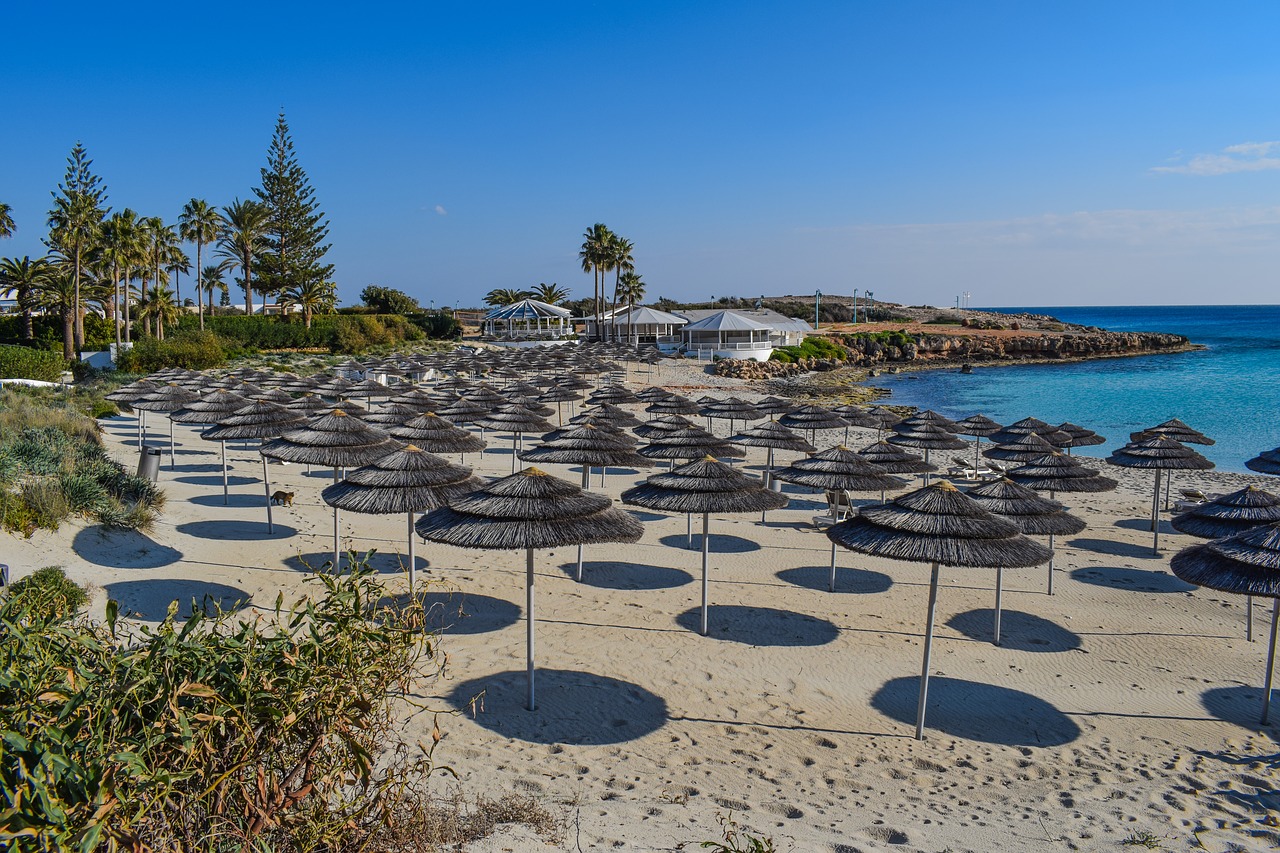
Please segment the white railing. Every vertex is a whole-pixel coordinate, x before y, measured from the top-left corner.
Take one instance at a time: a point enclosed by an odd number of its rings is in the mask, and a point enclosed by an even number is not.
[[[688,344],[687,348],[691,350],[712,350],[726,350],[741,351],[771,349],[775,346],[769,341],[752,341],[750,342],[695,343]]]

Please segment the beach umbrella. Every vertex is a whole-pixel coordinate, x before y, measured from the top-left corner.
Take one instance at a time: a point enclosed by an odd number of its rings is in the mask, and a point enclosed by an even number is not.
[[[1069,455],[1072,448],[1104,444],[1106,439],[1093,431],[1069,422],[1065,422],[1055,427],[1056,432],[1065,434],[1070,437],[1070,442],[1057,445],[1066,448]]]
[[[1274,599],[1266,668],[1262,724],[1268,724],[1277,642],[1277,630],[1280,626],[1280,523],[1272,523],[1203,544],[1190,546],[1174,556],[1171,561],[1171,569],[1175,575],[1186,582],[1224,592],[1252,597],[1269,597]]]
[[[691,425],[685,428],[677,429],[649,437],[649,444],[638,451],[641,455],[651,459],[676,460],[692,460],[708,456],[726,458],[745,458],[745,451],[699,427]]]
[[[1260,473],[1271,475],[1280,475],[1280,447],[1271,450],[1262,452],[1257,456],[1249,460],[1244,464],[1251,470]]]
[[[132,403],[147,396],[160,388],[159,384],[146,379],[140,379],[116,389],[103,397],[107,400],[123,404],[129,408],[133,408]],[[143,447],[143,425],[145,410],[135,410],[138,412],[137,419],[137,439],[139,448]]]
[[[542,433],[551,431],[554,427],[543,418],[520,404],[508,403],[495,410],[490,411],[476,421],[481,426],[485,428],[510,432],[512,436],[512,469],[515,473],[518,444],[522,435],[526,433]]]
[[[762,415],[772,418],[791,411],[796,407],[792,401],[773,396],[769,396],[754,402],[755,409]]]
[[[1056,452],[1058,448],[1038,434],[1029,432],[1008,438],[1007,443],[997,444],[982,452],[983,456],[993,459],[1010,462],[1027,462]]]
[[[286,408],[311,416],[317,413],[330,410],[333,404],[323,400],[318,396],[308,392],[288,403],[283,404]]]
[[[586,419],[607,422],[620,429],[625,429],[639,426],[642,422],[633,414],[613,404],[607,403],[602,403],[584,410],[570,420],[571,423],[579,423]]]
[[[927,463],[923,457],[884,441],[877,441],[858,451],[858,455],[879,467],[887,473],[893,474],[916,473],[932,473],[938,470],[937,466]]]
[[[899,497],[884,506],[864,508],[856,515],[827,529],[826,534],[834,543],[858,553],[932,565],[917,715],[916,739],[923,739],[940,567],[989,568],[1028,568],[1045,562],[1052,556],[1049,550],[1021,534],[1013,523],[986,511],[945,479]]]
[[[459,547],[490,550],[526,550],[527,709],[536,710],[535,675],[535,614],[534,551],[574,544],[625,543],[636,542],[643,533],[643,526],[630,514],[613,506],[609,498],[582,490],[576,486],[533,467],[489,483],[419,518],[415,530],[427,540]]]
[[[767,449],[766,466],[762,476],[762,481],[767,487],[771,483],[774,464],[774,450],[783,450],[810,453],[815,450],[814,446],[795,432],[775,421],[771,420],[757,426],[748,428],[729,438],[730,442],[747,447],[762,447]],[[762,512],[762,523],[765,518]]]
[[[463,454],[480,451],[485,447],[485,442],[479,437],[465,429],[456,426],[444,418],[433,413],[424,413],[406,422],[389,429],[388,434],[397,439],[411,443],[430,453],[456,453]]]
[[[954,433],[941,423],[926,420],[918,422],[910,429],[905,429],[907,422],[902,422],[893,426],[894,434],[885,439],[890,444],[924,450],[924,460],[928,464],[930,452],[937,450],[952,450],[965,449],[966,445],[961,439],[956,438]],[[925,470],[924,477],[927,484],[929,472]]]
[[[371,405],[372,399],[376,397],[385,399],[397,396],[400,391],[369,377],[353,384],[345,390],[348,397],[365,396],[367,405]]]
[[[169,415],[170,419],[175,423],[207,425],[217,423],[219,419],[249,405],[251,401],[231,391],[217,389],[201,396]]]
[[[442,408],[438,408],[436,413],[455,424],[469,423],[476,422],[489,412],[491,407],[485,404],[471,401],[465,398],[459,399]]]
[[[293,397],[287,392],[279,388],[271,388],[258,393],[246,396],[251,400],[259,400],[277,403],[283,405],[292,401]]]
[[[816,430],[825,429],[841,429],[848,425],[848,421],[823,407],[815,405],[806,405],[792,410],[782,415],[776,420],[787,428],[807,430],[810,432],[810,443],[815,443]]]
[[[845,420],[847,424],[844,429],[843,444],[848,445],[849,441],[849,427],[856,427],[874,429],[879,429],[879,420],[871,416],[866,408],[853,404],[845,404],[834,408],[832,412]]]
[[[1171,519],[1171,526],[1180,532],[1200,538],[1215,539],[1227,537],[1255,527],[1280,521],[1280,497],[1253,486],[1249,486],[1239,490],[1196,505]],[[1246,636],[1249,641],[1253,640],[1253,599],[1249,595],[1246,599],[1247,614],[1246,625]]]
[[[369,464],[403,445],[381,430],[347,414],[344,409],[339,408],[282,433],[280,437],[263,445],[259,452],[265,457],[332,468],[335,484],[340,478],[339,469],[357,467]],[[339,507],[334,506],[334,551],[333,570],[338,571],[340,555]]]
[[[321,496],[326,503],[338,509],[359,513],[383,515],[406,513],[408,522],[409,587],[411,594],[415,588],[416,560],[414,551],[415,513],[428,511],[444,505],[451,500],[481,487],[483,481],[474,475],[469,467],[454,464],[411,444],[380,457],[376,461],[349,472],[344,479],[325,488]]]
[[[632,432],[642,438],[650,438],[683,429],[697,427],[694,423],[681,415],[661,415],[633,428]]]
[[[224,496],[224,504],[228,503],[228,492],[226,452],[226,441],[233,440],[276,438],[289,429],[302,425],[305,419],[302,413],[290,410],[278,404],[265,401],[256,401],[223,417],[212,427],[200,434],[203,439],[220,442]],[[273,532],[269,483],[266,457],[262,457],[263,480],[266,491],[268,532]]]
[[[591,404],[609,403],[614,405],[631,404],[641,402],[635,394],[623,386],[617,385],[607,385],[587,396]]]
[[[672,392],[658,386],[649,386],[636,393],[636,398],[647,405],[658,401],[670,397]]]
[[[1176,417],[1155,426],[1131,434],[1130,438],[1134,441],[1140,441],[1162,435],[1176,440],[1183,444],[1214,445],[1215,441],[1204,434],[1192,428]]]
[[[761,482],[709,456],[669,471],[651,475],[645,482],[622,493],[622,503],[662,511],[702,515],[702,568],[700,633],[705,636],[708,632],[709,585],[709,514],[756,512],[782,508],[789,500],[783,495],[764,488]]]
[[[1051,555],[1048,565],[1048,594],[1052,595],[1054,538],[1058,535],[1070,535],[1081,532],[1087,526],[1084,521],[1068,513],[1063,505],[1055,500],[1043,498],[1032,489],[1018,484],[1006,477],[969,489],[967,495],[986,510],[1009,520],[1025,535],[1048,535]],[[1001,645],[1000,626],[1003,570],[997,567],[994,632],[994,645]]]
[[[406,390],[401,385],[398,393],[386,401],[391,404],[401,405],[416,409],[420,413],[437,410],[439,404],[433,397],[420,389],[411,387]]]
[[[988,440],[993,444],[1006,444],[1015,441],[1022,436],[1033,434],[1043,437],[1051,444],[1058,446],[1056,441],[1066,441],[1067,435],[1057,435],[1057,428],[1040,419],[1032,417],[1027,417],[1010,424],[987,436]]]
[[[363,417],[366,423],[385,429],[400,425],[420,415],[421,411],[417,408],[390,402],[382,404],[376,411],[371,412]]]
[[[752,404],[735,397],[729,397],[722,400],[717,400],[703,407],[700,413],[709,419],[727,419],[730,423],[730,433],[733,429],[733,421],[738,420],[746,421],[759,419],[761,415]]]
[[[971,436],[975,438],[975,457],[974,470],[975,478],[980,468],[980,447],[982,438],[995,434],[1001,430],[1002,426],[993,420],[980,413],[968,417],[956,423],[956,434]]]
[[[582,392],[560,387],[550,387],[537,397],[537,401],[544,404],[556,404],[558,423],[563,425],[563,416],[561,404],[567,402],[571,403],[582,399]]]
[[[883,437],[883,431],[890,428],[900,422],[902,418],[891,410],[881,406],[874,406],[867,410],[866,416],[875,422],[879,437]]]
[[[1212,462],[1174,439],[1162,435],[1139,441],[1134,441],[1115,451],[1106,459],[1107,463],[1121,467],[1150,470],[1155,470],[1154,487],[1151,508],[1151,528],[1153,532],[1153,552],[1158,555],[1159,529],[1158,519],[1161,479],[1164,471],[1185,470],[1207,470],[1215,467]]]
[[[958,423],[932,410],[918,411],[890,427],[896,432],[907,432],[918,431],[920,427],[927,425],[941,428],[951,433],[958,433]]]
[[[906,485],[904,481],[890,475],[852,450],[840,445],[796,461],[775,473],[775,478],[782,481],[817,489],[838,492],[880,492],[883,503],[886,491],[902,489]],[[832,545],[829,584],[829,591],[834,592],[836,581],[836,546],[833,541]],[[835,521],[835,508],[833,504],[831,518]]]
[[[591,467],[652,467],[653,462],[637,453],[632,439],[624,433],[607,431],[592,424],[580,424],[567,429],[556,431],[553,436],[534,448],[520,452],[519,457],[522,461],[545,464],[577,464],[582,466],[582,489],[588,488]],[[583,573],[583,544],[578,544],[576,580],[582,581]]]
[[[144,396],[133,401],[131,407],[139,410],[171,414],[185,407],[199,398],[198,393],[171,383],[162,386]],[[169,419],[170,445],[170,471],[175,469],[175,448],[173,420]]]
[[[699,414],[701,407],[697,403],[679,394],[672,394],[665,398],[646,405],[646,412],[658,416]]]

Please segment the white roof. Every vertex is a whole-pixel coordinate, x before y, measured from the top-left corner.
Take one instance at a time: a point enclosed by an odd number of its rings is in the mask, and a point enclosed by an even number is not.
[[[602,323],[621,325],[684,325],[689,322],[686,318],[645,306],[637,306],[630,310],[619,309],[616,316],[602,317]]]
[[[710,331],[741,331],[770,330],[772,326],[726,308],[685,326],[685,331],[701,330]]]
[[[495,308],[486,315],[486,320],[512,320],[546,318],[568,318],[572,316],[572,312],[566,309],[533,299],[527,298],[512,304]]]

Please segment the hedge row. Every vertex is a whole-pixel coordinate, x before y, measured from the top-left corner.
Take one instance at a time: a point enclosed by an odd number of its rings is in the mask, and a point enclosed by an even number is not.
[[[56,382],[67,368],[67,364],[60,354],[42,349],[20,346],[0,345],[0,379],[17,378]]]
[[[405,341],[418,341],[425,337],[424,330],[401,315],[318,315],[313,318],[312,326],[308,329],[301,318],[272,316],[223,316],[206,318],[204,326],[236,347],[263,350],[302,349],[326,349],[336,353],[357,353],[374,346],[391,345]],[[184,330],[197,328],[198,318],[187,316],[181,319],[179,327]]]

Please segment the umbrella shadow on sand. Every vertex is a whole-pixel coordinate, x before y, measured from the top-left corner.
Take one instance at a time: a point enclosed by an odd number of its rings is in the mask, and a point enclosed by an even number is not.
[[[886,574],[872,570],[837,567],[836,592],[841,593],[872,594],[885,592],[893,586],[893,579]],[[829,588],[830,566],[806,566],[778,571],[775,576],[780,580],[791,585],[826,593]]]
[[[710,551],[714,554],[735,554],[755,552],[761,550],[760,544],[746,538],[730,535],[711,533],[709,543]],[[661,544],[667,547],[687,549],[689,540],[685,534],[674,534],[665,536],[660,539]],[[695,530],[692,535],[692,548],[696,550],[701,548],[701,531]]]
[[[1083,642],[1078,635],[1042,617],[1009,609],[1002,609],[1001,646],[1007,649],[1030,652],[1061,652],[1080,648]],[[980,608],[956,614],[945,624],[962,634],[976,640],[991,641],[993,632],[994,610],[987,608]]]
[[[683,570],[665,567],[606,561],[584,561],[583,583],[597,588],[630,591],[649,591],[676,588],[694,582],[694,577]],[[577,563],[564,563],[561,567],[567,577],[576,577]]]
[[[1150,546],[1145,544],[1127,543],[1111,540],[1084,537],[1073,539],[1065,543],[1067,546],[1107,556],[1135,559],[1161,559],[1153,554]]]
[[[815,646],[828,644],[839,636],[839,628],[831,622],[801,613],[771,608],[740,605],[713,605],[709,606],[709,637],[756,646]],[[677,625],[696,633],[700,631],[700,610],[694,607],[676,617]]]
[[[295,529],[278,523],[273,525],[272,531],[268,533],[268,524],[260,521],[213,519],[179,524],[175,528],[179,533],[202,539],[223,541],[260,540],[271,540],[286,539],[298,534]]]
[[[1082,734],[1076,723],[1049,703],[1028,693],[991,685],[935,675],[929,678],[929,702],[926,724],[929,729],[951,736],[997,745],[1042,747],[1061,746],[1076,740]],[[871,705],[879,712],[906,725],[915,725],[920,680],[914,676],[889,680],[872,696]]]
[[[295,554],[282,560],[284,566],[295,571],[306,573],[315,573],[327,570],[333,559],[333,551],[327,551]],[[408,567],[407,556],[389,552],[376,552],[369,555],[368,562],[370,568],[381,574],[394,574],[407,573]],[[417,567],[419,571],[426,571],[429,562],[424,557],[417,556]],[[341,568],[345,571],[348,565],[349,553],[343,552],[341,560]],[[365,552],[359,551],[354,555],[357,562],[365,558]]]
[[[1252,730],[1276,729],[1280,723],[1274,722],[1265,726],[1259,722],[1264,701],[1264,688],[1250,685],[1211,688],[1200,695],[1201,705],[1214,717]]]
[[[176,549],[156,542],[141,532],[129,530],[109,530],[101,526],[93,526],[78,531],[72,540],[72,549],[77,556],[94,565],[116,568],[157,568],[176,564],[184,558],[184,554]]]
[[[454,707],[470,714],[474,698],[474,719],[477,724],[502,736],[522,741],[547,744],[600,745],[623,743],[641,738],[661,728],[670,717],[665,699],[639,686],[609,677],[586,672],[538,668],[539,706],[533,713],[525,709],[526,676],[523,670],[503,672],[470,680],[458,685],[447,698]]]
[[[415,596],[420,600],[425,614],[425,630],[454,636],[483,634],[499,631],[519,622],[522,612],[520,607],[503,599],[453,590],[421,593]],[[380,606],[403,607],[411,600],[408,593],[382,598]]]
[[[223,482],[220,474],[206,476],[196,475],[186,475],[178,477],[173,477],[174,481],[198,486],[215,487],[221,489]],[[240,486],[252,484],[261,485],[261,480],[238,475],[228,475],[227,480],[227,486]],[[161,479],[163,480],[168,472],[162,468]]]
[[[253,494],[230,494],[224,504],[224,498],[220,490],[215,494],[197,495],[187,499],[189,503],[199,506],[215,508],[262,508],[265,502],[265,496],[260,492]]]
[[[176,618],[185,619],[194,611],[213,615],[220,609],[224,612],[234,612],[246,605],[251,598],[250,594],[238,588],[218,583],[179,579],[147,579],[106,584],[105,590],[110,598],[119,601],[121,614],[147,621],[159,621],[165,618],[169,607],[176,600],[178,604]]]
[[[1071,573],[1072,579],[1085,584],[1153,593],[1174,593],[1189,592],[1198,588],[1167,572],[1115,567],[1091,567],[1075,569]]]

